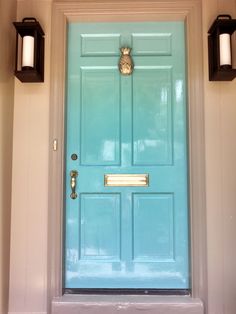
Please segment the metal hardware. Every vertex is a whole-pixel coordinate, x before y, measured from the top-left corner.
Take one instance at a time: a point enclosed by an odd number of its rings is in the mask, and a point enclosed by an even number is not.
[[[71,181],[70,181],[72,193],[71,192],[70,196],[72,199],[76,199],[77,198],[76,187],[76,179],[78,176],[78,172],[76,170],[72,170],[70,173]]]
[[[57,151],[58,147],[58,141],[59,140],[55,139],[53,141],[53,151]]]
[[[16,45],[15,68],[15,76],[22,82],[44,82],[44,47],[45,45],[44,32],[38,21],[33,17],[26,17],[20,22],[13,22],[16,29]]]
[[[71,155],[71,159],[75,161],[76,160],[78,159],[78,155],[74,153]]]
[[[126,47],[122,47],[121,49],[120,47],[121,55],[119,63],[119,69],[121,74],[124,75],[131,75],[133,71],[134,65],[132,59],[130,55],[131,51],[131,48]]]
[[[209,73],[209,81],[232,81],[236,76],[236,67],[233,68],[234,62],[236,60],[232,60],[235,54],[235,48],[231,40],[235,34],[236,28],[236,19],[232,19],[230,15],[226,14],[218,15],[208,31],[208,51]]]
[[[104,186],[149,186],[149,174],[107,174],[105,175],[104,176]]]

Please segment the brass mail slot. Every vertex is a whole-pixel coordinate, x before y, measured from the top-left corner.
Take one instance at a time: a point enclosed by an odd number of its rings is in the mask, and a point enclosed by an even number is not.
[[[148,186],[149,184],[149,174],[107,174],[105,175],[104,176],[104,185],[107,186]]]

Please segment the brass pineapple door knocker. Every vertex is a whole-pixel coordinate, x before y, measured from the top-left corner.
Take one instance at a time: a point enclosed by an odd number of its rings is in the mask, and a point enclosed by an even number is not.
[[[121,55],[119,63],[119,69],[121,74],[124,75],[131,75],[133,71],[134,65],[132,59],[130,55],[131,51],[131,48],[126,47],[122,47],[121,49],[120,47]]]

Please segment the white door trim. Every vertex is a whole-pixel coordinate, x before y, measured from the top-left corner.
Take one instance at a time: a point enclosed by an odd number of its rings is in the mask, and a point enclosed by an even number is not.
[[[202,34],[201,9],[201,0],[126,0],[112,0],[102,1],[98,0],[62,1],[57,0],[53,4],[52,26],[51,85],[50,140],[51,144],[55,138],[58,142],[58,147],[56,151],[52,150],[50,155],[49,192],[49,205],[48,278],[49,304],[53,296],[62,296],[63,246],[63,184],[64,162],[64,119],[65,77],[66,36],[67,22],[72,21],[141,21],[180,20],[185,21],[186,25],[188,88],[189,144],[189,159],[190,181],[189,187],[190,199],[190,216],[191,260],[192,296],[200,298],[206,303],[207,299],[206,252],[206,208],[205,195],[204,124],[203,79]]]

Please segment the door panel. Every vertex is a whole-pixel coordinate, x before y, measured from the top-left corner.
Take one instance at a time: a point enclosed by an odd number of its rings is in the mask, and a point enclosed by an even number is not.
[[[112,56],[119,56],[120,40],[120,35],[118,34],[81,34],[81,40],[82,44],[81,51],[81,56],[105,56],[103,55]]]
[[[166,260],[170,261],[174,261],[174,222],[173,215],[174,217],[173,204],[173,194],[150,194],[146,193],[144,194],[133,194],[133,259],[136,261],[162,262]]]
[[[172,163],[172,130],[171,85],[171,68],[145,67],[142,68],[136,67],[133,77],[133,147],[134,165],[167,165]]]
[[[82,68],[81,75],[82,84],[81,85],[81,123],[81,165],[120,165],[120,78],[116,68],[90,68],[88,69]]]
[[[101,259],[116,260],[120,259],[120,194],[80,194],[81,202],[81,210],[80,223],[81,233],[80,237],[81,241],[80,248],[81,249],[80,256],[81,260],[90,260],[94,259],[101,260]]]
[[[171,55],[172,49],[172,45],[171,47],[172,42],[171,33],[153,33],[147,34],[149,33],[145,34],[132,34],[132,44],[133,54],[138,55],[162,56],[167,55]]]
[[[138,289],[189,289],[188,232],[188,194],[187,179],[185,57],[184,26],[182,22],[159,22],[155,23],[70,23],[68,29],[67,99],[66,167],[65,212],[65,288],[75,289],[79,288]],[[106,174],[140,174],[149,175],[149,186],[105,186],[104,179]],[[135,67],[132,76],[122,76],[118,71],[119,48],[125,46],[133,48],[132,55]],[[71,199],[70,170],[78,171],[76,186],[77,199]],[[71,158],[72,154],[76,154],[78,158]]]

